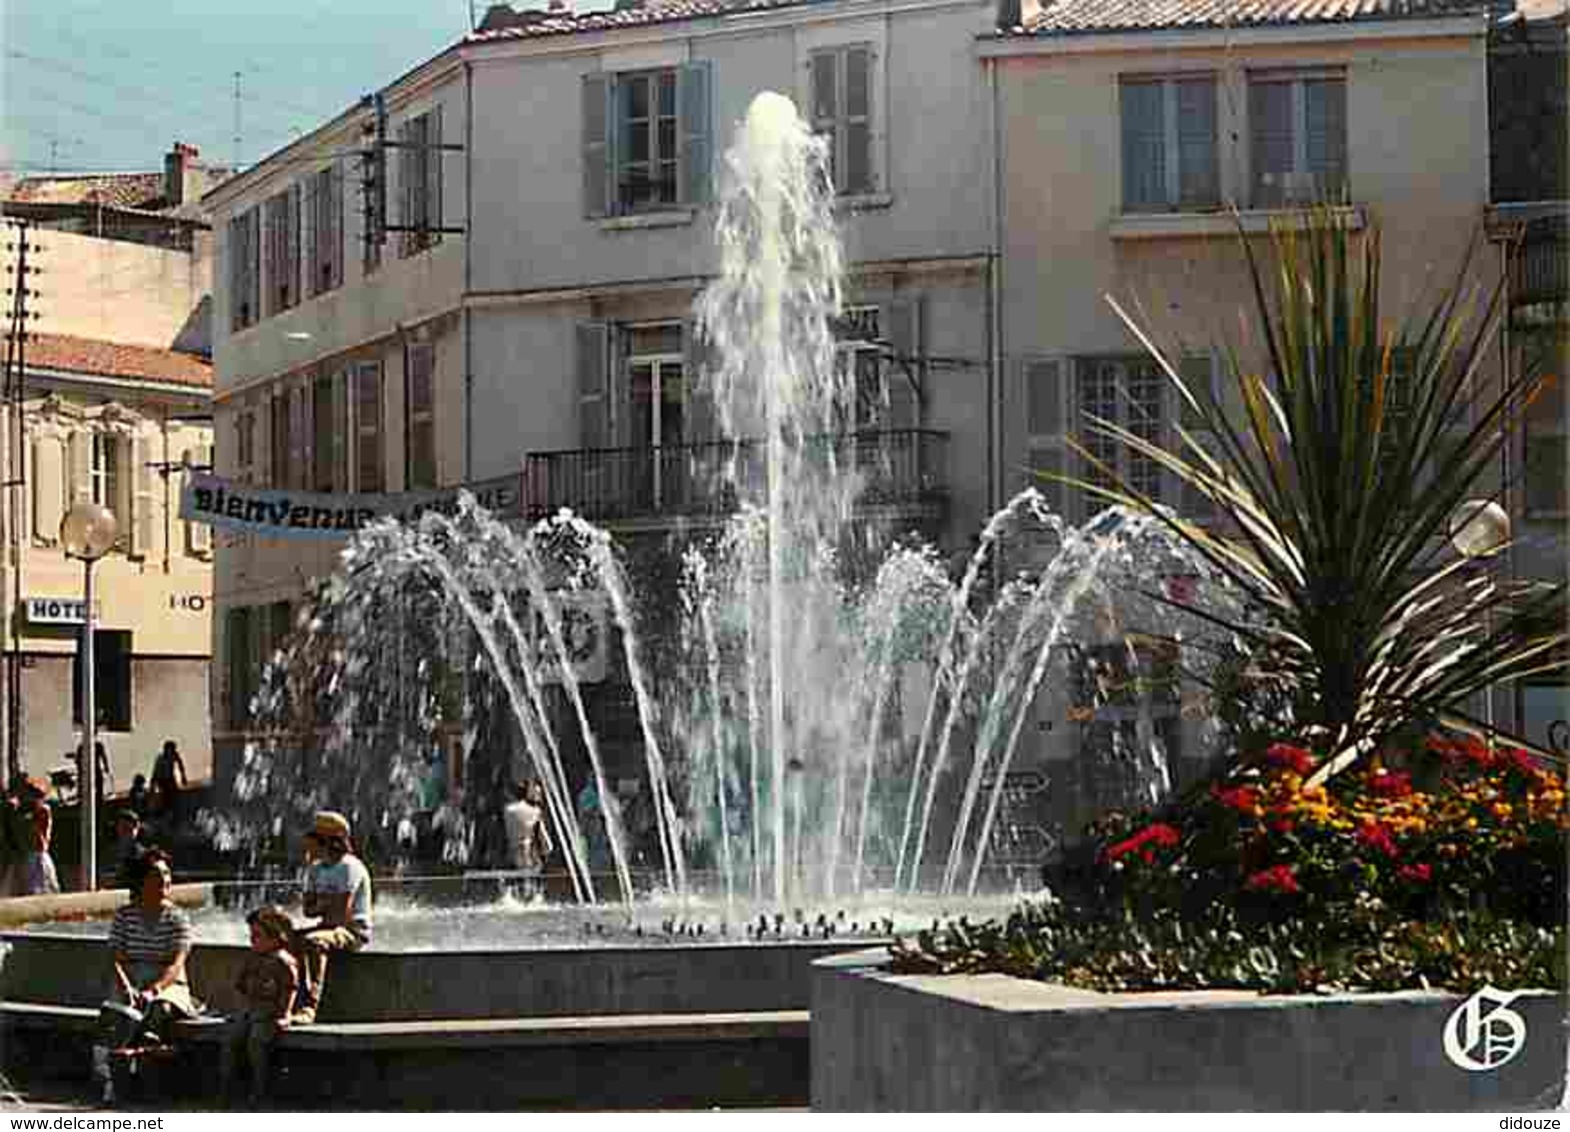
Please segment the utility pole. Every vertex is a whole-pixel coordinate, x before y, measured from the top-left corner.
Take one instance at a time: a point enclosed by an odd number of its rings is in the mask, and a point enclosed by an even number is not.
[[[20,772],[22,755],[20,622],[22,605],[22,563],[25,474],[23,412],[25,396],[27,321],[39,318],[41,313],[28,307],[28,300],[40,298],[40,293],[28,285],[41,270],[28,262],[29,254],[42,249],[31,241],[28,221],[11,221],[5,251],[14,258],[6,265],[9,285],[4,289],[11,300],[4,375],[3,396],[11,427],[8,447],[10,460],[4,484],[9,490],[5,539],[14,585],[5,623],[10,627],[5,669],[5,748],[8,779]]]

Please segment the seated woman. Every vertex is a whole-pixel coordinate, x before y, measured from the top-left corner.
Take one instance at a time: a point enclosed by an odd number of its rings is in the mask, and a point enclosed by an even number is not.
[[[167,854],[156,848],[148,848],[131,861],[126,873],[133,900],[116,912],[109,936],[114,976],[110,999],[105,1005],[106,1030],[140,1016],[140,1033],[130,1035],[131,1043],[108,1032],[102,1033],[93,1048],[94,1075],[102,1087],[104,1102],[113,1102],[113,1092],[109,1063],[112,1045],[155,1044],[163,1039],[174,1021],[198,1013],[186,973],[186,961],[192,947],[192,932],[188,916],[171,901],[172,875]]]

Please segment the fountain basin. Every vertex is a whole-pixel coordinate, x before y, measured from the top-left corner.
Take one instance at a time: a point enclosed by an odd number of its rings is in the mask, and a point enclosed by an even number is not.
[[[1513,1059],[1485,1071],[1466,1071],[1446,1057],[1446,1024],[1467,996],[1436,992],[1268,996],[1239,991],[1104,994],[1003,976],[901,976],[886,972],[886,951],[878,949],[823,959],[814,966],[811,1011],[811,1106],[824,1111],[1485,1111],[1553,1108],[1560,1104],[1566,1068],[1565,994],[1528,989],[1508,1005],[1524,1021],[1526,1040]]]

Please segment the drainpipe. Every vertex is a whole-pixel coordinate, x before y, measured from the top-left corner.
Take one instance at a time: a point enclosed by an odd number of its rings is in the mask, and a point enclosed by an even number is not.
[[[463,472],[462,481],[467,484],[473,482],[473,337],[472,314],[467,303],[472,283],[472,267],[474,240],[473,227],[473,191],[474,177],[473,140],[474,136],[473,113],[473,64],[467,58],[464,62],[465,86],[465,183],[464,262],[463,282],[460,300],[462,305],[464,392]]]
[[[992,237],[988,260],[988,337],[989,355],[988,394],[988,511],[993,514],[1003,505],[1004,485],[1004,417],[1003,392],[1006,386],[1004,324],[1002,311],[1004,288],[1003,244],[1005,227],[1004,216],[1004,158],[1002,137],[999,59],[985,60],[988,71],[992,191]]]

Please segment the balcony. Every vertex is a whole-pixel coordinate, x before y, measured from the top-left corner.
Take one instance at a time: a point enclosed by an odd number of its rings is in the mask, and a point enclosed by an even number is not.
[[[765,453],[761,440],[606,449],[582,449],[528,454],[524,467],[524,509],[530,519],[539,519],[566,507],[595,522],[630,522],[685,518],[723,517],[737,508],[736,483],[762,486],[766,478]],[[853,466],[866,478],[858,505],[921,521],[940,519],[948,494],[948,433],[930,430],[910,429],[851,433],[817,438],[825,454],[832,452],[837,463]]]
[[[1523,306],[1545,303],[1563,302],[1570,297],[1570,272],[1567,268],[1566,257],[1570,250],[1564,223],[1535,221],[1526,225],[1521,244],[1511,253],[1510,299],[1513,306]]]

